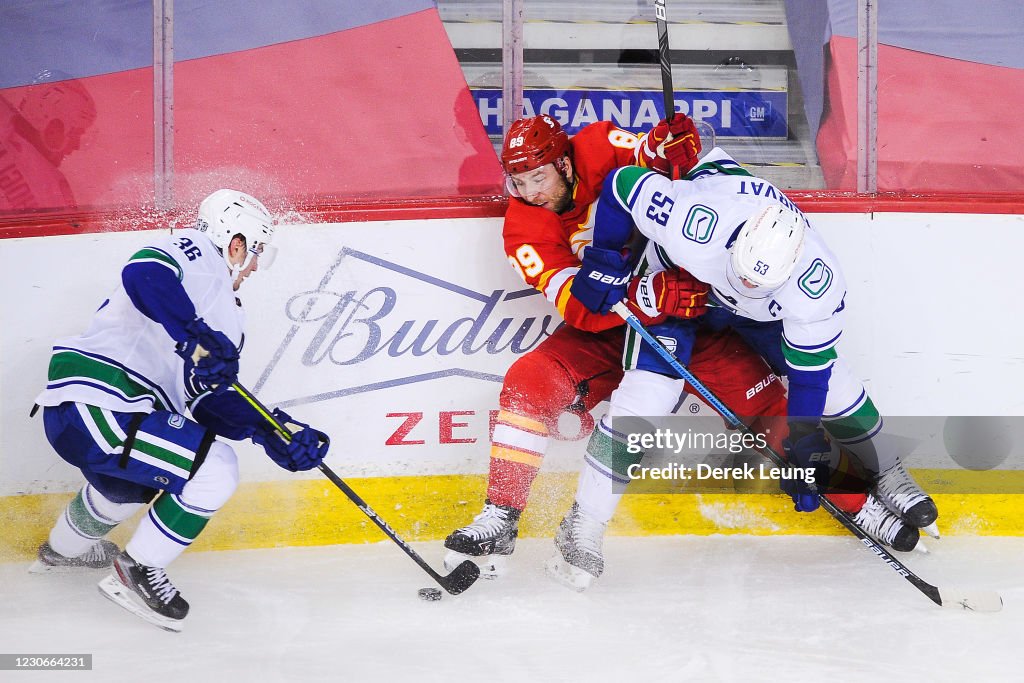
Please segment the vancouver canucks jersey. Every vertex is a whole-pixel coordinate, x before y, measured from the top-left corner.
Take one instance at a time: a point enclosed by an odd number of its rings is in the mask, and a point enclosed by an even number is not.
[[[162,326],[135,308],[122,283],[98,309],[84,334],[55,341],[49,368],[47,387],[35,401],[42,406],[54,406],[66,401],[80,402],[120,412],[149,412],[155,410],[170,410],[181,413],[185,410],[184,362],[175,352],[175,342]],[[232,278],[222,255],[206,235],[192,228],[153,237],[147,245],[134,253],[125,267],[141,262],[157,264],[172,271],[195,307],[196,316],[203,318],[210,327],[223,333],[239,347],[242,341],[245,314],[234,294]]]
[[[836,258],[817,233],[810,229],[805,232],[804,248],[791,278],[776,290],[766,292],[744,287],[731,269],[729,248],[738,235],[741,225],[762,207],[781,203],[802,216],[801,212],[780,190],[767,181],[752,176],[720,148],[715,148],[684,180],[674,181],[636,167],[619,168],[606,182],[596,223],[594,243],[613,248],[626,240],[633,224],[654,243],[648,247],[665,268],[680,267],[711,286],[710,304],[728,308],[736,314],[757,321],[783,321],[783,352],[790,368],[811,371],[829,368],[837,357],[834,347],[842,332],[846,284]]]

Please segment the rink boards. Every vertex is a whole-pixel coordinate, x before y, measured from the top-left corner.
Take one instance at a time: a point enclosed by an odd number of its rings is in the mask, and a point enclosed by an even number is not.
[[[334,443],[328,461],[396,530],[412,539],[438,539],[474,516],[484,496],[489,428],[505,368],[551,333],[560,322],[551,305],[523,284],[502,257],[499,218],[290,226],[279,230],[281,253],[273,270],[256,274],[240,292],[249,317],[241,380],[266,402],[329,431]],[[840,346],[886,416],[1019,415],[1024,404],[1017,389],[1024,381],[1024,329],[1012,316],[1017,301],[1003,287],[1024,239],[1019,215],[905,214],[815,214],[812,219],[842,260],[849,285],[847,331]],[[44,381],[51,341],[81,330],[116,282],[119,267],[148,237],[143,231],[3,240],[0,261],[4,298],[0,386],[0,521],[5,529],[0,559],[27,556],[81,478],[52,452],[28,410]],[[330,483],[315,474],[293,475],[277,468],[256,446],[238,444],[243,485],[199,540],[197,547],[231,548],[375,541],[383,537]],[[825,514],[795,515],[784,497],[713,492],[626,496],[612,530],[616,533],[840,533],[842,529]],[[964,472],[952,458],[917,474],[937,497],[946,533],[1019,534],[1021,446],[1014,443],[1010,455],[987,472]],[[586,439],[553,442],[523,523],[526,535],[549,533],[569,503]]]

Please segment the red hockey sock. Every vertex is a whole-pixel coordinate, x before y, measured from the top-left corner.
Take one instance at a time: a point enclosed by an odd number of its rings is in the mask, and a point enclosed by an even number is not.
[[[547,429],[543,422],[503,410],[498,415],[492,440],[487,496],[492,504],[513,507],[520,510],[525,508],[531,487],[538,471],[549,439]]]

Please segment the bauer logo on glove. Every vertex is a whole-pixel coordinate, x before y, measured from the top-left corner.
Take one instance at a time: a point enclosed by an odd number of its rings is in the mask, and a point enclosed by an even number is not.
[[[611,310],[612,306],[622,300],[626,293],[627,285],[630,281],[632,268],[627,257],[617,250],[604,249],[591,245],[584,250],[580,270],[573,279],[570,288],[572,295],[590,311],[603,314]]]
[[[671,270],[644,275],[632,279],[627,290],[627,306],[646,325],[660,324],[670,317],[688,319],[698,317],[706,312],[708,286],[692,277],[689,273],[679,270]]]
[[[629,275],[617,277],[613,274],[604,274],[597,271],[593,271],[588,274],[588,277],[597,281],[603,284],[620,285],[628,283],[630,279]]]

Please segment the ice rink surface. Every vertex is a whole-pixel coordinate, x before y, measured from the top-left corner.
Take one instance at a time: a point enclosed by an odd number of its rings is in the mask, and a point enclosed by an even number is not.
[[[161,631],[104,599],[94,586],[104,573],[28,575],[27,564],[0,564],[0,652],[30,654],[93,653],[93,672],[0,672],[0,681],[126,681],[456,681],[772,681],[776,680],[893,681],[1022,680],[1024,664],[1024,538],[950,538],[930,542],[932,555],[906,555],[906,563],[925,580],[941,586],[998,590],[1006,605],[1001,613],[986,614],[939,608],[851,537],[698,536],[607,539],[605,575],[587,592],[577,594],[546,578],[541,565],[554,547],[549,540],[521,540],[506,578],[479,582],[463,595],[430,602],[419,601],[416,590],[433,582],[392,543],[185,554],[168,572],[192,607],[182,634]],[[440,542],[416,547],[436,567],[442,566]]]

